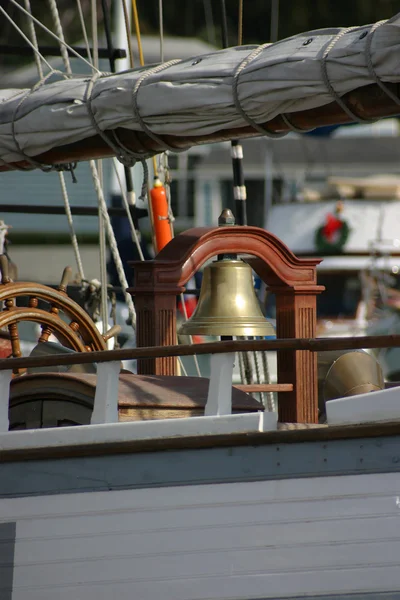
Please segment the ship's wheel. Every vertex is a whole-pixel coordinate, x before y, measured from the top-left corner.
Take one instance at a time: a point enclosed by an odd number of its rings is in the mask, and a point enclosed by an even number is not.
[[[65,292],[72,273],[70,266],[65,268],[59,285],[56,289],[43,285],[31,282],[14,282],[9,278],[8,261],[5,255],[0,255],[0,270],[1,274],[0,293],[0,303],[3,307],[0,313],[0,330],[8,329],[11,343],[11,357],[22,357],[20,338],[18,330],[18,323],[28,321],[40,324],[41,332],[38,338],[38,342],[48,342],[50,336],[54,336],[60,344],[75,351],[81,352],[107,350],[106,341],[117,333],[115,326],[103,336],[98,330],[89,315],[75,302]],[[24,306],[17,306],[16,299],[25,299],[18,303]]]

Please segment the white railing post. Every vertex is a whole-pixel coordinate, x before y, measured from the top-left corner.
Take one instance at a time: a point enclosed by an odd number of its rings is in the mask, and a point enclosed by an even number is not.
[[[118,422],[118,395],[119,375],[121,367],[121,362],[111,361],[113,362],[103,362],[97,364],[97,376],[96,389],[93,410],[90,424],[111,423]]]
[[[211,370],[207,401],[205,408],[205,416],[220,415],[232,414],[232,380],[234,361],[234,353],[222,353],[211,356]]]
[[[9,430],[9,407],[10,385],[12,377],[12,370],[2,370],[0,373],[0,432],[5,432]]]

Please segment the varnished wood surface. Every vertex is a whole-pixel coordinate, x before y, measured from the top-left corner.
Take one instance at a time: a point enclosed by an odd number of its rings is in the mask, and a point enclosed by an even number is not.
[[[294,387],[292,383],[286,384],[271,383],[273,384],[237,384],[233,387],[247,393],[270,392],[292,392]]]
[[[7,370],[20,368],[51,367],[64,365],[83,364],[98,362],[133,360],[140,358],[167,357],[172,356],[187,356],[235,352],[262,351],[305,350],[317,352],[321,351],[336,350],[380,348],[400,347],[400,335],[394,335],[382,336],[340,337],[334,338],[296,338],[269,340],[248,340],[211,342],[193,345],[180,345],[101,351],[86,353],[52,355],[47,357],[31,357],[14,359],[0,360],[0,370]]]

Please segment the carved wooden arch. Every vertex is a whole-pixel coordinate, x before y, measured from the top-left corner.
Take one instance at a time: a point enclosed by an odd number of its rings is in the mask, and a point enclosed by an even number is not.
[[[276,294],[277,318],[277,337],[316,337],[316,297],[323,289],[317,282],[316,268],[321,259],[305,259],[296,257],[281,240],[266,230],[257,227],[241,226],[225,226],[214,228],[193,228],[178,235],[151,261],[137,261],[130,263],[134,270],[134,286],[127,290],[134,296],[137,314],[137,347],[176,344],[176,295],[184,291],[184,286],[206,261],[219,254],[246,254],[255,257],[249,261],[254,269]],[[294,383],[294,391],[280,397],[280,419],[284,421],[305,422],[317,422],[317,367],[314,353],[302,351],[278,352],[278,383]],[[177,365],[174,357],[138,361],[138,374],[176,375]]]
[[[317,258],[297,258],[281,240],[271,233],[258,227],[229,226],[215,228],[192,228],[178,235],[152,260],[145,263],[136,261],[131,263],[135,270],[134,290],[129,290],[137,294],[140,288],[150,285],[164,290],[170,286],[181,289],[201,267],[206,261],[219,254],[229,253],[248,254],[255,258],[250,261],[254,269],[264,282],[271,286],[285,286],[295,289],[300,287],[316,285],[316,267],[322,260]]]

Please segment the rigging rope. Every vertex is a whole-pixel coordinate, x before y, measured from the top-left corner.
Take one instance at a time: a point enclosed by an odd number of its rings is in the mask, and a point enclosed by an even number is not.
[[[59,178],[64,204],[65,211],[70,232],[71,241],[80,279],[81,281],[85,281],[84,269],[74,225],[65,179],[64,174],[59,171]],[[56,0],[48,0],[52,16],[58,36],[60,37],[60,44],[59,44],[65,70],[68,74],[72,74],[68,53],[65,47],[61,42],[61,39],[65,43],[62,26],[57,5]],[[33,22],[32,25],[34,27]]]
[[[376,31],[376,30],[388,21],[384,20],[378,22],[373,25],[366,40],[365,54],[369,73],[375,82],[396,104],[400,105],[400,98],[394,93],[384,84],[378,76],[376,72],[372,61],[371,50],[373,35]]]
[[[239,0],[238,21],[238,46],[242,46],[243,32],[243,0]]]
[[[85,46],[87,53],[88,58],[90,63],[92,63],[92,58],[91,51],[86,29],[83,11],[81,3],[81,0],[76,0],[79,16],[80,23],[84,39]]]
[[[93,54],[93,63],[94,67],[98,70],[99,65],[98,46],[98,41],[97,18],[97,5],[96,0],[91,0],[91,22],[92,32]]]
[[[164,62],[164,36],[163,15],[163,0],[159,0],[159,24],[160,46],[160,62]]]
[[[162,155],[164,162],[164,172],[167,176],[164,179],[165,191],[168,209],[168,220],[170,228],[171,237],[174,237],[173,225],[174,217],[171,204],[171,199],[170,184],[168,166],[168,157],[166,151]],[[132,0],[132,7],[134,24],[138,47],[140,65],[144,67],[144,57],[140,30],[140,26],[136,0]],[[144,172],[144,177],[147,181],[147,192],[149,212],[153,237],[153,243],[155,250],[157,247],[155,236],[155,231],[154,216],[150,199],[151,195],[148,179],[148,170]],[[160,58],[161,64],[164,60],[164,43],[163,20],[163,1],[159,0],[159,16],[160,38]],[[141,83],[146,78],[140,78],[136,86],[133,91],[133,104],[140,124],[143,129],[149,131],[138,111],[137,96]],[[185,322],[188,318],[184,296],[182,293],[180,297]],[[158,174],[157,161],[155,156],[152,157],[154,178],[158,178]],[[195,354],[193,358],[197,374],[201,378],[201,373],[197,357]],[[179,356],[179,360],[182,371],[187,375],[181,358]],[[193,338],[189,335],[189,340],[192,345]],[[158,70],[163,65],[159,65],[155,67]],[[143,161],[143,166],[147,168],[147,164]],[[171,61],[167,64],[178,62],[179,61]],[[169,148],[176,152],[175,148]]]
[[[118,169],[118,162],[114,157],[113,162],[113,168],[119,185],[124,206],[130,227],[131,231],[132,240],[135,244],[141,261],[145,261],[143,253],[137,233],[132,217],[127,196],[124,189]]]
[[[107,242],[105,228],[105,220],[100,202],[100,198],[98,193],[98,219],[99,241],[99,256],[100,278],[100,311],[103,333],[108,329],[108,288],[107,265]],[[97,0],[91,0],[91,22],[92,32],[93,54],[93,64],[97,69],[99,66],[98,41],[97,14]],[[98,181],[102,190],[103,180],[103,162],[98,160],[96,173]],[[106,208],[107,216],[108,213]]]
[[[39,54],[40,56],[37,39],[35,27],[32,19],[28,19],[28,26],[31,36],[33,46],[36,48],[37,52],[33,52],[36,65],[39,77],[41,80],[43,77],[43,71]],[[28,12],[32,14],[31,6],[30,4],[30,0],[24,0],[25,7]]]
[[[355,114],[341,98],[334,88],[329,78],[327,67],[327,60],[330,52],[341,38],[348,33],[359,28],[354,26],[353,26],[342,29],[331,41],[324,50],[320,63],[321,69],[322,79],[328,91],[336,102],[348,116],[356,122],[362,123],[373,123],[375,120],[364,119]]]
[[[20,5],[18,3],[16,0],[9,0],[12,4],[31,19],[35,23],[45,31],[49,35],[59,43],[63,44],[67,50],[86,64],[93,70],[100,72],[88,61],[78,53],[75,49],[70,46],[64,41],[60,40],[58,36],[52,32],[52,31]],[[32,45],[20,29],[19,31],[26,41],[27,40],[30,45]],[[42,58],[49,68],[53,70],[52,68],[43,57]],[[10,19],[5,11],[0,7],[1,10],[5,15],[8,19]],[[11,20],[11,21],[16,28],[15,22]]]
[[[132,46],[131,35],[131,29],[127,6],[126,4],[126,0],[121,0],[122,3],[124,19],[126,34],[130,64],[131,68],[134,68],[134,59]]]
[[[111,220],[109,216],[104,195],[95,161],[93,160],[89,162],[95,189],[102,214],[112,256],[115,263],[119,279],[122,287],[125,300],[128,307],[129,315],[134,327],[136,324],[136,314],[132,298],[128,292],[126,291],[129,286],[124,271],[122,261],[120,257],[114,232],[111,224]]]
[[[142,43],[141,38],[140,27],[138,13],[136,0],[132,0],[132,4],[133,18],[135,28],[135,32],[137,39],[139,57],[139,61],[141,66],[144,66],[144,59]]]
[[[4,8],[0,6],[0,11],[8,20],[21,36],[28,44],[32,49],[35,54],[41,59],[52,72],[53,68],[44,57],[37,49],[31,41],[18,26],[15,22],[7,13]],[[32,20],[35,20],[33,16],[27,11],[25,11]],[[22,8],[18,4],[18,8]]]
[[[72,72],[69,59],[68,52],[65,46],[65,41],[62,27],[56,0],[48,0],[49,5],[51,14],[54,24],[56,33],[59,39],[59,43],[60,51],[64,66],[65,72],[70,75],[72,75]]]
[[[70,206],[68,194],[65,182],[64,174],[61,171],[59,174],[60,183],[64,202],[64,206],[70,232],[70,236],[73,249],[80,279],[81,281],[85,280],[84,270],[77,238],[75,231],[72,214]]]

